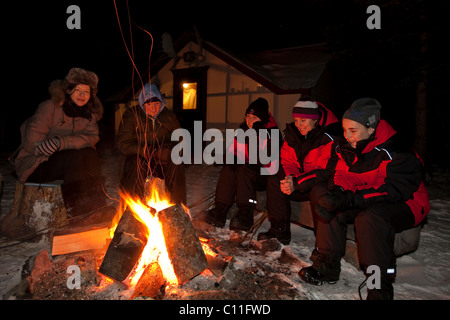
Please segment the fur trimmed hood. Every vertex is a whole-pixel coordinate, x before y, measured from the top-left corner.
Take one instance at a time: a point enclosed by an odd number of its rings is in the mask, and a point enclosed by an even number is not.
[[[50,96],[51,101],[60,108],[64,103],[66,98],[69,94],[66,88],[63,80],[58,79],[51,82],[48,89]],[[103,115],[104,109],[102,104],[99,98],[95,95],[94,100],[91,104],[93,106],[91,112],[97,119],[97,121],[101,119]]]

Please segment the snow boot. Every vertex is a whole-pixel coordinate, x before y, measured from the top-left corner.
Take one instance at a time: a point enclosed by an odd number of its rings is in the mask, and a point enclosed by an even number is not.
[[[394,296],[393,282],[395,281],[395,269],[387,269],[393,271],[391,272],[381,271],[380,280],[380,289],[375,288],[371,289],[367,288],[367,295],[366,300],[393,300]],[[367,286],[367,278],[360,287],[361,288],[365,283]]]
[[[290,224],[289,226],[279,227],[272,227],[266,232],[259,233],[257,238],[259,240],[257,241],[264,240],[275,238],[281,243],[285,245],[287,245],[290,243],[291,239]]]
[[[223,228],[225,225],[227,219],[228,211],[230,207],[230,206],[219,202],[215,202],[215,207],[205,212],[204,221],[214,226],[219,228]]]
[[[253,220],[253,206],[249,206],[245,205],[247,206],[239,206],[239,210],[231,220],[230,223],[230,229],[232,230],[239,231],[249,231],[253,225],[254,221]]]
[[[311,256],[313,263],[311,266],[302,268],[298,274],[301,279],[307,283],[315,285],[321,285],[325,283],[334,284],[339,280],[340,273],[341,269],[339,256],[333,256],[326,254],[319,253],[315,248]]]

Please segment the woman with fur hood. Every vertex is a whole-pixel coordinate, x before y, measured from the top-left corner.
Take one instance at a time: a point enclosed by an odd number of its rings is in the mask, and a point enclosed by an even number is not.
[[[55,80],[50,84],[49,91],[52,98],[41,103],[35,113],[21,125],[21,145],[9,160],[14,163],[17,176],[21,183],[29,182],[44,183],[56,180],[63,180],[62,189],[63,196],[69,216],[74,216],[90,212],[106,204],[105,196],[102,190],[103,178],[101,174],[99,158],[95,146],[99,140],[99,131],[97,123],[101,118],[103,113],[103,107],[97,96],[98,76],[93,72],[78,68],[72,68],[67,75],[64,80]]]

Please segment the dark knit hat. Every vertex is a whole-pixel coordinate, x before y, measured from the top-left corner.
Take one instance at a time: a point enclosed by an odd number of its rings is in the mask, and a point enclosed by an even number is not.
[[[352,120],[361,124],[368,127],[376,128],[380,117],[381,104],[375,99],[371,98],[362,98],[354,101],[349,109],[343,114],[343,119],[347,119]]]
[[[97,93],[98,89],[98,76],[93,72],[80,68],[72,68],[66,76],[63,85],[66,89],[71,86],[75,86],[79,84],[82,84],[90,86],[92,91],[91,93],[94,97]]]
[[[311,119],[316,120],[320,118],[320,112],[318,108],[318,104],[316,102],[312,101],[304,101],[300,100],[294,105],[293,109],[292,114],[293,112],[293,117],[296,118]]]
[[[260,97],[251,103],[247,109],[245,113],[245,115],[250,114],[254,115],[261,119],[262,122],[266,122],[269,118],[269,107],[268,103],[266,99]]]

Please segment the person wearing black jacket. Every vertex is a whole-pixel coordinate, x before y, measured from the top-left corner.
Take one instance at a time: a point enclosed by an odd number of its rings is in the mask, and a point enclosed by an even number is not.
[[[396,131],[384,120],[379,118],[381,106],[377,100],[370,98],[363,98],[355,101],[343,116],[342,124],[345,140],[340,142],[336,148],[337,161],[334,175],[330,178],[328,188],[318,193],[316,211],[320,217],[317,224],[316,247],[311,258],[313,265],[300,270],[299,275],[302,280],[312,284],[319,285],[325,282],[333,283],[339,280],[340,270],[340,258],[345,255],[347,223],[354,223],[358,248],[358,255],[361,268],[368,278],[371,273],[369,267],[376,266],[380,271],[380,288],[368,288],[368,299],[393,299],[393,283],[396,273],[395,268],[394,239],[395,233],[408,229],[421,223],[430,210],[427,191],[423,181],[423,163],[413,150],[408,149],[396,142],[397,136]]]
[[[144,202],[146,195],[146,182],[148,178],[155,177],[163,179],[166,189],[170,195],[171,203],[187,203],[185,172],[184,164],[174,164],[171,158],[171,152],[174,144],[171,140],[172,133],[181,126],[175,113],[167,108],[165,99],[155,84],[146,83],[139,94],[139,105],[127,109],[122,117],[117,137],[118,148],[121,153],[119,169],[120,182],[122,190],[133,196],[139,196]]]
[[[230,229],[247,231],[253,226],[253,212],[256,201],[256,191],[266,190],[267,177],[276,172],[270,172],[279,165],[273,165],[275,160],[266,165],[259,163],[252,163],[248,142],[243,142],[235,137],[227,152],[232,154],[235,158],[235,164],[225,164],[220,173],[216,189],[214,207],[204,213],[203,219],[210,224],[221,228],[225,226],[229,209],[235,201],[239,209],[235,216],[230,221]],[[245,120],[241,123],[240,128],[245,132],[253,128],[256,132],[258,148],[266,148],[271,146],[271,130],[279,130],[274,118],[270,113],[267,100],[263,98],[258,98],[249,105],[245,113]],[[266,141],[260,141],[260,137],[259,132],[266,129],[268,133]],[[279,150],[266,150],[266,155],[279,152]],[[261,168],[267,168],[267,174],[261,174]],[[238,164],[237,158],[241,159]],[[280,134],[278,134],[279,139],[281,140]]]

